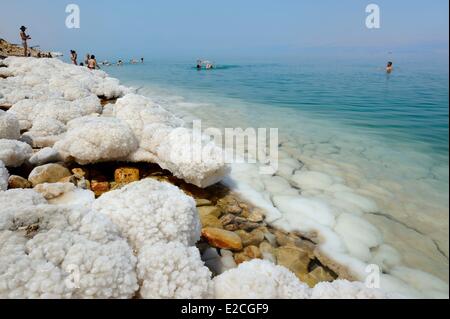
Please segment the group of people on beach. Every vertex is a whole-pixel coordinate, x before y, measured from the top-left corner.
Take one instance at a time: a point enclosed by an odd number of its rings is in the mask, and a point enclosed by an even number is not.
[[[70,50],[72,64],[81,66],[85,66],[89,69],[93,70],[97,69],[101,69],[100,68],[97,62],[95,55],[88,54],[87,53],[85,57],[84,64],[82,61],[79,65],[78,62],[78,55],[76,51],[74,50]]]

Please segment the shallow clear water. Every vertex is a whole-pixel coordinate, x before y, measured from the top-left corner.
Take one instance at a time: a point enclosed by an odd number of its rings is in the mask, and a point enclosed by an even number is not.
[[[139,88],[139,93],[149,96],[165,107],[182,115],[200,118],[209,126],[222,127],[279,127],[282,154],[303,162],[308,170],[325,173],[357,194],[374,200],[378,207],[376,212],[364,212],[363,218],[379,229],[385,242],[399,251],[402,258],[402,265],[427,272],[448,283],[448,192],[449,188],[448,65],[443,62],[419,63],[401,62],[390,76],[382,68],[384,61],[359,62],[337,61],[309,61],[302,63],[238,63],[218,65],[218,69],[198,71],[188,63],[160,62],[104,68],[109,74],[120,79],[125,84]],[[301,194],[327,201],[338,212],[350,210],[347,199],[342,199],[346,204],[339,203],[338,195],[327,190],[307,189]],[[276,195],[267,187],[261,187],[268,179],[262,176],[260,180],[238,176],[260,191],[266,193],[270,202]],[[353,256],[371,262],[360,251],[354,250]],[[385,273],[399,273],[394,269],[386,269]],[[292,184],[291,176],[282,177]]]

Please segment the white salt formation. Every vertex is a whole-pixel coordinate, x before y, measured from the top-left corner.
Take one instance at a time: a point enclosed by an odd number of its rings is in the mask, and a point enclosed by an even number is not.
[[[138,148],[138,143],[131,129],[125,122],[115,118],[99,117],[81,117],[69,122],[67,126],[68,130],[64,138],[57,142],[54,147],[64,158],[73,157],[79,164],[85,164],[123,159]]]
[[[126,241],[121,238],[116,228],[108,218],[85,209],[51,205],[38,193],[32,190],[12,190],[0,193],[0,273],[0,298],[131,298],[138,288],[135,270],[136,259]]]
[[[249,262],[245,262],[241,264],[237,268],[229,270],[214,278],[215,297],[218,299],[305,299],[309,296],[308,292],[309,288],[306,284],[300,282],[295,275],[286,268],[279,266],[267,261],[255,259]]]
[[[174,241],[178,241],[187,246],[193,246],[200,238],[200,222],[194,199],[187,196],[178,188],[168,183],[162,183],[152,179],[145,179],[138,182],[132,183],[118,190],[108,192],[95,201],[93,208],[96,212],[106,215],[117,225],[125,238],[138,250],[145,244],[154,244],[160,242],[166,243]]]
[[[12,114],[6,112],[2,110],[0,110],[0,139],[19,139],[20,137],[20,131],[19,122],[16,116]]]
[[[151,245],[145,245],[139,252],[137,268],[138,278],[143,281],[140,293],[141,297],[148,299],[204,299],[213,297],[213,286],[209,269],[205,267],[200,257],[198,249],[194,247],[187,247],[183,244],[178,242],[172,242],[168,243],[158,243]]]
[[[8,184],[9,174],[2,160],[0,160],[0,191],[6,191],[8,187]]]
[[[140,161],[155,162],[163,168],[168,170],[181,179],[200,187],[206,187],[218,182],[230,171],[224,162],[224,155],[221,149],[201,135],[196,138],[192,130],[180,127],[184,122],[144,97],[133,94],[129,94],[118,100],[114,107],[114,116],[127,122],[133,130],[140,142],[140,148],[128,157],[132,161]]]
[[[52,59],[27,59],[10,57],[4,61],[10,76],[0,82],[0,104],[13,104],[7,113],[10,118],[15,117],[15,122],[8,120],[10,126],[17,126],[18,120],[20,129],[26,131],[21,139],[36,148],[55,146],[66,158],[71,157],[81,164],[101,162],[111,160],[123,160],[156,163],[172,172],[176,176],[200,187],[207,187],[220,181],[230,170],[224,162],[222,150],[204,138],[194,139],[192,130],[181,128],[183,121],[143,96],[132,94],[115,79],[109,78],[103,71],[91,71],[86,68],[77,67]],[[110,99],[121,97],[114,106],[108,106],[103,116],[98,119],[79,119],[91,115],[100,115],[103,111],[98,96]],[[1,131],[8,129],[8,137],[17,138],[17,129],[7,128],[0,124]]]
[[[331,283],[320,283],[311,289],[305,284],[300,282],[298,278],[286,268],[279,266],[267,261],[255,259],[251,261],[240,264],[237,268],[229,270],[214,278],[215,297],[219,299],[341,299],[376,299],[397,298],[401,295],[391,295],[381,290],[377,289],[367,288],[363,283],[357,282],[351,282],[344,280],[337,280]]]
[[[21,166],[24,162],[30,158],[32,154],[32,148],[28,144],[15,140],[0,139],[0,160],[8,167],[17,167]]]

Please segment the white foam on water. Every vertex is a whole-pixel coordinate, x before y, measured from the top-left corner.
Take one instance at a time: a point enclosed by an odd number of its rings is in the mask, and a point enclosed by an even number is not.
[[[449,244],[448,179],[448,161],[438,160],[425,149],[355,132],[330,121],[306,116],[298,110],[268,107],[263,105],[253,106],[240,101],[217,97],[216,103],[193,103],[182,98],[183,94],[174,94],[147,86],[138,93],[146,95],[164,107],[175,112],[188,122],[194,119],[202,119],[203,128],[212,127],[267,127],[279,128],[280,137],[279,156],[279,168],[275,176],[260,175],[257,164],[233,164],[233,170],[225,183],[268,212],[268,222],[287,231],[299,231],[312,237],[319,245],[321,252],[333,261],[349,268],[355,277],[364,282],[367,275],[366,268],[368,264],[377,264],[383,272],[381,279],[381,288],[391,292],[397,292],[409,297],[422,297],[437,298],[448,297],[449,266],[448,261]]]

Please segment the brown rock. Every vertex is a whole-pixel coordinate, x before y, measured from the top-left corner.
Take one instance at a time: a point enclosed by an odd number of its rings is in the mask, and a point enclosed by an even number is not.
[[[242,208],[236,204],[228,206],[225,207],[225,211],[228,213],[235,214],[240,214],[242,212]]]
[[[202,206],[197,208],[200,216],[203,215],[212,215],[218,218],[221,214],[222,212],[220,208],[215,206]]]
[[[264,241],[260,243],[259,248],[262,254],[263,253],[269,253],[273,254],[275,248],[271,246],[269,242],[265,241]]]
[[[256,223],[253,223],[246,220],[245,219],[241,220],[243,218],[238,217],[235,219],[235,223],[239,226],[239,228],[247,231],[251,231],[256,229],[260,227],[260,224]]]
[[[253,210],[255,211],[251,212],[249,216],[247,217],[248,221],[256,223],[259,223],[263,221],[264,219],[264,215],[261,211],[257,210]]]
[[[122,183],[111,182],[110,185],[110,189],[111,191],[114,190],[120,189],[125,186],[127,185]]]
[[[308,273],[308,266],[310,262],[310,259],[307,253],[293,246],[284,246],[275,249],[274,254],[276,258],[278,264],[284,266],[294,272],[298,277],[300,274],[304,275]]]
[[[264,241],[264,234],[259,230],[254,230],[250,233],[243,230],[239,230],[235,232],[241,239],[243,244],[243,246],[248,246],[252,245],[257,246],[263,241]]]
[[[218,218],[213,215],[207,214],[209,215],[202,215],[201,213],[200,217],[201,223],[203,228],[207,227],[218,228],[222,229],[223,228],[222,224],[219,220]]]
[[[233,223],[235,219],[235,215],[231,214],[227,214],[223,216],[220,219],[221,222],[223,226],[226,226]],[[237,228],[237,225],[236,226]]]
[[[335,278],[328,272],[322,267],[319,266],[309,273],[309,275],[315,282],[315,284],[322,282],[330,282],[334,280]]]
[[[244,262],[249,261],[252,259],[244,253],[242,252],[234,255],[234,259],[236,263],[238,265]]]
[[[44,183],[54,183],[59,181],[65,177],[71,176],[70,171],[65,167],[59,164],[48,164],[36,167],[35,167],[30,174],[28,179],[32,184],[34,186]]]
[[[107,192],[110,191],[110,186],[109,182],[104,182],[92,181],[91,184],[91,189],[94,193],[96,197],[98,197]]]
[[[287,234],[282,232],[278,230],[276,230],[275,229],[274,234],[276,237],[277,242],[279,246],[288,246],[286,245],[296,246],[301,240],[300,238],[292,234]]]
[[[200,199],[195,199],[196,203],[197,208],[198,207],[207,206],[212,206],[212,202],[210,200],[206,199],[198,198]]]
[[[216,228],[207,227],[202,229],[202,236],[209,242],[211,246],[218,248],[228,249],[238,251],[242,249],[242,240],[236,233],[225,230]]]
[[[78,179],[73,175],[69,176],[63,178],[58,181],[60,183],[71,183],[75,185],[79,184],[78,183]]]
[[[247,209],[243,209],[239,215],[239,217],[241,217],[247,219],[250,215],[250,213]]]
[[[115,182],[118,184],[128,184],[134,182],[139,181],[140,176],[139,169],[135,168],[123,167],[122,168],[118,168],[116,169],[114,174]]]
[[[262,255],[258,247],[252,245],[244,248],[243,253],[247,255],[250,259],[261,259],[262,257]]]
[[[74,176],[81,179],[82,178],[89,178],[89,175],[87,170],[83,168],[75,168],[71,170]]]
[[[268,260],[274,263],[276,263],[276,259],[274,255],[274,248],[269,242],[265,241],[259,245],[259,249],[262,255],[262,258],[266,260]]]
[[[31,182],[30,182],[26,179],[20,176],[15,175],[11,175],[9,178],[8,183],[8,188],[11,189],[22,189],[31,188],[32,186]]]
[[[223,227],[224,229],[230,231],[234,231],[232,232],[239,230],[239,228],[237,224],[231,224],[227,225]]]

